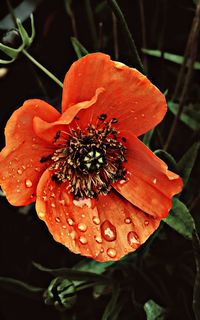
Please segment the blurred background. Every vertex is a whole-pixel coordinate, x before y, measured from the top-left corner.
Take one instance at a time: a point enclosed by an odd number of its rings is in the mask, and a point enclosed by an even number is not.
[[[194,289],[200,301],[200,275],[196,276],[196,264],[200,255],[198,246],[184,235],[184,231],[178,232],[163,222],[157,232],[136,252],[116,264],[99,264],[71,253],[64,247],[54,241],[43,222],[38,219],[33,204],[27,207],[15,208],[9,205],[2,193],[0,200],[0,320],[34,319],[39,317],[51,320],[63,319],[82,320],[99,319],[106,320],[153,319],[186,320],[200,319],[200,306],[195,304],[196,311],[194,314]],[[157,154],[166,161],[172,170],[179,161],[191,146],[195,145],[184,164],[193,169],[181,199],[190,209],[198,230],[200,225],[199,212],[199,176],[200,172],[198,150],[200,126],[199,37],[199,21],[198,0],[117,0],[132,35],[143,63],[145,71],[149,78],[166,96],[169,103],[169,110],[165,119],[153,133],[147,144],[153,150],[166,150]],[[10,1],[0,0],[0,33],[1,41],[5,40],[6,31],[14,28],[10,7],[15,8],[15,14],[23,23],[26,30],[31,31],[29,15],[33,12],[36,32],[36,36],[28,51],[42,64],[62,81],[71,64],[78,58],[76,49],[80,49],[80,43],[89,52],[100,51],[111,55],[113,60],[118,60],[130,66],[136,67],[134,57],[122,25],[113,9],[112,1],[96,0],[38,0]],[[21,54],[14,63],[6,65],[0,64],[0,147],[4,146],[4,128],[12,112],[22,105],[25,99],[42,98],[60,110],[62,89]],[[72,268],[78,265],[78,269],[98,273],[105,271],[112,280],[110,285],[96,284],[76,293],[76,285],[69,283],[72,289],[67,297],[67,307],[59,307],[62,303],[56,284],[48,292],[52,293],[50,305],[44,302],[43,293],[55,277],[55,273],[41,270],[32,263],[36,262],[51,269],[60,268]],[[169,134],[181,103],[182,109],[170,140]],[[189,37],[196,31],[191,27],[196,13],[197,30],[193,41]],[[187,66],[179,78],[184,55]],[[6,55],[1,53],[0,59],[7,59]],[[7,279],[17,279],[19,284]],[[58,305],[53,303],[59,299]],[[170,154],[174,159],[170,161]],[[185,85],[187,90],[183,92]]]

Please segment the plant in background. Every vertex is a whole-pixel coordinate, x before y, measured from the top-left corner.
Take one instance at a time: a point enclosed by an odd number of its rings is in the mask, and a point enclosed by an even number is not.
[[[162,3],[156,0],[152,4],[154,17],[149,20],[146,10],[152,7],[142,0],[128,3],[130,7],[139,8],[141,23],[141,43],[138,37],[135,43],[124,15],[115,0],[99,1],[84,0],[80,2],[65,0],[55,3],[55,11],[43,0],[31,1],[25,0],[14,10],[9,0],[7,4],[12,15],[0,20],[0,29],[8,30],[1,39],[0,50],[4,53],[0,63],[14,69],[30,67],[30,78],[34,77],[43,93],[44,100],[34,99],[27,100],[12,114],[5,127],[5,146],[0,153],[0,186],[1,206],[9,213],[7,200],[12,206],[23,206],[11,218],[4,213],[1,226],[2,249],[2,271],[5,264],[8,277],[0,276],[0,287],[4,290],[25,297],[26,304],[23,299],[20,317],[35,319],[35,312],[46,318],[76,320],[94,319],[109,320],[125,320],[138,319],[159,320],[190,319],[200,320],[199,304],[200,284],[200,266],[199,217],[193,213],[199,202],[198,181],[191,175],[199,150],[199,103],[198,82],[192,89],[192,75],[199,70],[197,43],[200,26],[200,1],[194,1],[196,9],[184,56],[171,50],[163,52],[165,27],[169,25],[158,16],[160,12],[166,15],[177,8],[168,6],[168,0]],[[29,64],[23,63],[23,55],[63,89],[61,113],[50,104],[57,104],[48,97],[48,86]],[[32,56],[40,56],[48,64],[52,58],[57,70],[65,68],[70,59],[70,50],[66,53],[63,45],[69,38],[79,60],[73,63],[66,75],[63,83]],[[31,48],[36,35],[32,13],[43,1],[45,6],[42,16],[42,22],[38,24],[37,45]],[[12,298],[13,309],[3,305],[2,318],[11,319],[19,314],[20,302],[16,300]],[[63,28],[58,40],[56,28],[61,26],[57,14],[65,9],[66,13],[64,24],[70,18],[72,30]],[[97,53],[89,53],[81,42],[85,29],[78,29],[83,17],[88,23],[88,40],[91,36],[91,45],[84,40],[88,49]],[[49,237],[39,220],[35,218],[34,201],[38,216],[45,222],[54,239],[66,247],[60,246]],[[157,82],[164,94],[143,75],[148,70],[149,79],[154,76],[152,71],[157,71]],[[30,308],[28,299],[36,300],[35,311]],[[174,117],[173,123],[168,114],[163,121],[168,106]],[[136,48],[139,42],[143,56],[143,64]],[[180,122],[184,123],[192,132],[185,134]],[[125,50],[120,36],[122,32],[129,50]],[[100,52],[108,52],[117,60],[126,61],[126,65]],[[51,49],[44,51],[44,55],[39,51],[49,43]],[[25,97],[32,95],[24,84]],[[78,18],[78,5],[82,8],[80,23]],[[41,260],[44,265],[55,264],[58,268],[41,266]],[[181,64],[180,73],[176,78],[177,64]],[[107,26],[109,16],[112,26],[108,33]],[[63,51],[64,61],[60,69],[59,64]],[[183,154],[178,162],[168,152],[168,148],[177,159]],[[10,267],[13,272],[17,279],[10,278]],[[52,23],[55,28],[56,38],[51,31]],[[2,108],[3,119],[8,119],[11,113],[4,115]],[[30,26],[23,20],[30,16]],[[168,73],[167,63],[171,65],[169,80]],[[9,249],[9,242],[12,248],[17,248],[17,253]],[[147,27],[151,25],[153,39]],[[59,44],[63,37],[64,41],[59,51]],[[196,177],[200,172],[195,166]],[[153,58],[157,63],[152,67]],[[132,64],[137,70],[127,66]],[[9,81],[9,93],[12,92]],[[38,23],[40,19],[36,12]]]

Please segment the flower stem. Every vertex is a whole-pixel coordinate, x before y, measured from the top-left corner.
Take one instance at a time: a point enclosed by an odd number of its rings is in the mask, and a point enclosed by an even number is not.
[[[124,33],[125,37],[126,37],[132,53],[135,66],[143,73],[144,73],[144,70],[143,65],[138,53],[134,40],[128,27],[127,23],[123,14],[120,8],[115,0],[107,0],[108,3],[114,13],[118,19],[121,25],[122,30]]]
[[[63,86],[62,82],[58,79],[48,70],[36,60],[35,59],[35,58],[30,55],[27,51],[28,50],[23,49],[22,52],[29,60],[39,68],[49,77],[55,82],[62,88],[63,88]]]

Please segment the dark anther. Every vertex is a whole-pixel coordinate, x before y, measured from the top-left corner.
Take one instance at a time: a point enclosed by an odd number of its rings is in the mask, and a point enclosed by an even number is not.
[[[54,138],[53,143],[55,143],[60,137],[61,131],[60,130],[58,131],[57,132]]]
[[[57,183],[57,184],[61,184],[62,182],[63,181],[59,180],[56,174],[53,174],[51,178],[52,180],[53,181]]]
[[[125,142],[126,142],[126,138],[124,137],[122,137],[122,141]]]
[[[50,160],[51,160],[52,156],[50,153],[50,155],[42,157],[41,156],[40,163],[44,163]]]
[[[98,118],[100,121],[104,121],[107,117],[107,115],[105,114],[100,114],[102,115],[98,116]]]
[[[111,123],[117,123],[119,121],[115,118],[112,118]]]

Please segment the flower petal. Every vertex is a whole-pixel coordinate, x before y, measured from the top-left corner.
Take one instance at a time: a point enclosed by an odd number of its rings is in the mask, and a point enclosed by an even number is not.
[[[127,171],[127,181],[119,181],[113,186],[116,190],[134,205],[153,216],[162,218],[166,217],[172,205],[172,201],[171,200],[172,196],[178,193],[182,190],[183,184],[182,179],[176,174],[168,170],[167,165],[154,154],[137,138],[128,132],[125,131],[120,133],[126,138],[127,154],[127,162],[124,164]]]
[[[142,134],[152,128],[160,122],[167,111],[165,98],[163,94],[143,75],[140,72],[121,63],[112,61],[109,56],[101,53],[93,53],[85,56],[74,63],[66,75],[64,82],[62,105],[63,113],[73,105],[83,101],[90,100],[94,95],[97,88],[103,88],[106,90],[100,96],[96,104],[80,113],[81,122],[87,123],[91,117],[95,120],[101,114],[105,113],[110,118],[116,117],[119,121],[119,128],[126,128],[131,131],[137,136]]]
[[[34,201],[35,197],[36,186],[40,177],[42,172],[46,169],[47,165],[46,163],[41,163],[40,160],[42,156],[47,156],[52,153],[52,147],[36,136],[32,126],[33,118],[37,115],[48,121],[56,120],[59,114],[55,109],[46,103],[40,100],[27,100],[23,106],[13,113],[7,124],[5,129],[6,145],[0,154],[0,184],[6,195],[9,202],[14,205],[25,205]]]
[[[58,130],[62,130],[68,132],[69,130],[69,125],[80,110],[83,110],[88,108],[95,104],[99,96],[104,90],[103,88],[98,88],[95,93],[95,94],[91,99],[87,101],[83,101],[72,106],[65,111],[60,117],[57,121],[51,123],[42,119],[39,117],[35,117],[34,120],[34,129],[38,136],[42,138],[46,141],[50,143],[53,141],[56,134]]]
[[[155,230],[159,226],[160,220],[146,214],[132,205],[131,203],[127,201],[113,190],[106,196],[99,196],[98,200],[85,199],[77,201],[73,199],[72,195],[68,193],[67,183],[57,184],[51,178],[52,172],[47,169],[42,176],[38,185],[37,192],[36,209],[40,218],[44,220],[55,240],[61,243],[67,247],[72,251],[92,258],[99,261],[117,260],[126,254],[133,251],[139,247]]]

